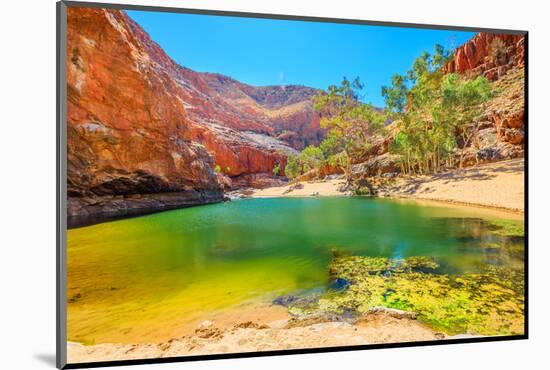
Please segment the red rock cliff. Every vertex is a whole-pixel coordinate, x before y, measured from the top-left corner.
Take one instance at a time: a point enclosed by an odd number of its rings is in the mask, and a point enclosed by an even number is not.
[[[222,196],[222,186],[213,169],[217,164],[229,177],[258,173],[270,173],[276,164],[285,165],[287,153],[296,152],[288,143],[300,147],[321,137],[318,119],[313,113],[309,99],[316,90],[303,87],[274,87],[258,88],[243,84],[224,76],[194,72],[178,65],[132,20],[123,11],[68,7],[68,45],[66,58],[68,101],[68,175],[69,215],[103,213],[124,214],[140,207],[151,209],[220,200]],[[282,141],[277,138],[283,128],[306,134],[301,142]]]
[[[480,32],[461,46],[456,49],[453,57],[443,68],[443,73],[470,73],[484,76],[493,81],[504,75],[511,67],[523,67],[525,54],[525,36],[519,35],[499,34]]]
[[[521,35],[497,34],[480,32],[456,50],[452,59],[442,68],[445,73],[460,73],[474,76],[481,75],[494,82],[498,92],[497,96],[489,102],[485,118],[489,126],[485,131],[490,132],[494,130],[499,141],[499,151],[504,153],[503,158],[519,156],[523,156],[524,132],[524,76],[523,69],[525,61],[525,37]],[[491,135],[485,134],[486,138]],[[479,143],[485,141],[480,139]]]
[[[464,44],[456,49],[452,58],[443,68],[443,73],[460,73],[470,77],[481,75],[492,81],[495,96],[487,103],[484,114],[477,119],[479,130],[474,137],[466,161],[466,165],[484,162],[520,157],[524,156],[525,96],[525,78],[524,74],[525,52],[525,37],[521,35],[497,34],[480,32]]]

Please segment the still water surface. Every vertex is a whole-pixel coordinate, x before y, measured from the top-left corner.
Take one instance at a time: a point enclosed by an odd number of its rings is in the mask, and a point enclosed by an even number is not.
[[[164,341],[181,335],[185,327],[207,319],[214,313],[234,309],[256,302],[269,302],[276,296],[297,290],[325,287],[328,281],[327,267],[334,251],[358,255],[403,258],[409,256],[433,256],[441,266],[440,272],[455,274],[479,271],[485,264],[519,266],[523,264],[522,253],[509,254],[523,245],[523,238],[511,238],[495,235],[493,223],[509,216],[480,209],[423,204],[402,201],[353,197],[328,197],[324,198],[283,198],[249,199],[164,212],[146,216],[68,230],[68,339],[89,344],[111,342],[131,343]],[[485,248],[492,244],[516,248]],[[522,225],[522,220],[509,221]]]

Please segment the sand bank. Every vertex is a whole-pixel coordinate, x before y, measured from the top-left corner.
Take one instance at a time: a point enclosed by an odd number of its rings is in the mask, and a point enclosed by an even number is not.
[[[306,181],[288,185],[254,190],[251,196],[260,198],[265,197],[296,197],[319,196],[329,196],[346,195],[346,193],[339,189],[347,183],[344,179],[333,180],[313,181]]]
[[[524,212],[524,159],[514,159],[429,175],[423,176],[406,176],[390,179],[378,189],[380,196],[399,198],[407,198],[499,208],[521,213]],[[294,184],[257,190],[252,193],[252,197],[296,197],[349,195],[349,193],[342,190],[345,180],[340,180],[314,181],[300,182],[298,186]]]
[[[412,198],[500,208],[518,212],[524,212],[524,198],[525,194],[524,183],[524,159],[515,159],[493,163],[426,176],[396,178],[394,183],[390,184],[383,190],[381,195],[387,195],[391,197],[397,197]]]
[[[196,329],[194,334],[183,336],[160,344],[102,344],[87,346],[69,341],[67,349],[69,363],[138,359],[227,353],[248,352],[358,345],[446,339],[445,335],[434,331],[415,319],[394,317],[385,313],[375,313],[367,316],[354,324],[340,321],[332,322],[316,322],[306,321],[302,324],[289,320],[280,320],[267,324],[260,324],[251,321],[243,322],[226,329],[221,329],[217,322],[205,321]]]

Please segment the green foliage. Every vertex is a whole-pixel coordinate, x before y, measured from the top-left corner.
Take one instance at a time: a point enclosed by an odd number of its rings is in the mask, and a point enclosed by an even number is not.
[[[403,173],[422,173],[437,172],[443,166],[452,164],[455,153],[460,150],[460,163],[461,167],[466,150],[478,128],[476,118],[480,115],[484,104],[492,95],[490,83],[482,76],[472,80],[467,80],[455,74],[443,75],[441,69],[452,55],[440,45],[436,43],[433,55],[425,52],[415,59],[410,70],[403,75],[396,74],[392,76],[390,86],[384,86],[381,91],[386,103],[386,113],[382,114],[370,105],[361,102],[361,93],[364,86],[357,77],[353,82],[344,78],[338,86],[332,85],[312,98],[314,110],[321,114],[321,126],[327,130],[326,138],[318,145],[323,156],[308,152],[314,149],[306,148],[296,159],[296,169],[290,173],[303,173],[326,162],[332,166],[341,168],[351,181],[351,166],[364,156],[370,148],[373,136],[384,132],[385,121],[389,118],[393,120],[398,130],[390,147],[390,152],[399,156]]]
[[[398,74],[392,75],[392,83],[391,87],[383,86],[381,93],[384,98],[386,102],[386,107],[389,112],[400,113],[404,113],[406,106],[406,97],[407,93],[406,78]]]
[[[450,51],[446,50],[443,46],[439,44],[435,44],[434,49],[434,55],[432,59],[432,67],[437,70],[441,68],[449,59],[452,55]]]
[[[337,131],[331,130],[327,134],[324,140],[320,143],[319,147],[322,152],[326,162],[330,167],[345,169],[348,163],[348,156],[344,149],[345,141],[340,135]]]
[[[483,112],[483,105],[493,94],[489,83],[487,79],[481,76],[471,80],[465,80],[456,74],[449,74],[443,79],[442,88],[442,114],[444,114],[448,123],[461,138],[463,143],[463,149],[467,146],[478,129],[478,125],[474,120]],[[465,151],[462,149],[460,157],[460,165],[461,167]]]
[[[474,118],[476,114],[479,114],[479,104],[484,102],[489,99],[492,95],[490,84],[486,78],[480,76],[472,80],[464,80],[457,74],[447,74],[443,80],[442,87],[442,104],[450,111],[458,115],[456,119],[459,125],[467,123]]]
[[[345,152],[343,152],[327,157],[327,162],[331,167],[338,168],[342,169],[346,167],[349,161],[348,157]]]
[[[415,60],[411,69],[404,76],[393,75],[391,86],[381,88],[386,102],[386,109],[397,121],[398,131],[390,148],[391,153],[400,155],[401,159],[402,171],[408,173],[418,173],[437,172],[457,149],[457,134],[461,139],[463,149],[469,144],[478,127],[474,123],[481,112],[482,106],[491,96],[490,84],[485,78],[479,77],[473,80],[466,80],[455,74],[442,75],[441,68],[451,55],[440,45],[435,45],[435,52],[433,56],[425,52]],[[462,149],[460,160],[461,166],[464,153]]]
[[[287,163],[285,169],[285,173],[288,178],[293,179],[300,175],[301,173],[301,169],[299,165],[297,156],[291,155],[290,154],[287,158]]]
[[[324,156],[322,150],[318,147],[310,145],[302,150],[298,157],[299,162],[302,168],[303,173],[307,172],[317,167],[324,160]]]
[[[324,139],[319,146],[325,158],[328,158],[335,155],[339,153],[343,150],[343,141],[341,137],[337,133],[333,131],[329,131]]]
[[[328,132],[327,138],[321,145],[321,150],[327,159],[341,152],[345,153],[345,166],[341,166],[349,177],[351,173],[351,165],[354,159],[360,157],[369,147],[369,138],[375,133],[381,131],[384,125],[384,117],[370,105],[363,103],[359,100],[360,93],[364,86],[357,77],[352,83],[345,77],[339,86],[331,85],[326,92],[322,91],[313,97],[314,109],[321,114],[321,127],[326,128]],[[332,158],[333,163],[342,163],[335,158]]]
[[[297,156],[289,155],[287,159],[287,164],[285,168],[285,172],[287,176],[292,179],[297,177],[300,175],[319,167],[319,165],[325,160],[322,150],[318,147],[310,145],[302,150]]]
[[[221,167],[220,165],[216,165],[214,169],[214,170],[216,173],[220,173],[221,171]]]
[[[278,176],[279,175],[281,171],[280,165],[278,162],[273,168],[273,170],[272,171],[275,176]]]

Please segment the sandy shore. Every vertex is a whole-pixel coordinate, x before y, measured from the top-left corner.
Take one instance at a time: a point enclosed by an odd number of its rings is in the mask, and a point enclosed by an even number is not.
[[[433,175],[410,178],[399,178],[384,190],[388,196],[431,200],[499,208],[520,212],[524,212],[524,159],[519,159],[510,160],[482,165]]]
[[[524,212],[524,159],[515,159],[476,166],[427,176],[399,177],[389,180],[386,185],[379,189],[380,195],[397,198],[409,198],[499,208],[517,212]],[[256,190],[251,196],[256,197],[293,197],[346,195],[346,193],[339,190],[346,180],[330,180],[326,181],[317,181],[301,182],[299,188],[293,190],[294,185]]]
[[[328,196],[347,195],[339,189],[341,186],[345,185],[346,181],[342,179],[338,180],[314,181],[308,181],[300,182],[298,188],[295,188],[295,184],[278,187],[273,187],[262,189],[257,189],[252,193],[252,197],[296,197],[319,196]]]
[[[386,313],[373,313],[353,324],[340,321],[331,322],[312,320],[297,321],[290,319],[277,320],[268,324],[259,324],[253,321],[243,322],[222,330],[217,322],[205,321],[196,329],[194,334],[183,336],[160,344],[102,344],[87,346],[78,343],[68,342],[68,363],[122,360],[227,353],[267,351],[306,348],[315,348],[383,343],[389,343],[445,339],[445,335],[433,331],[416,319],[395,317]]]

